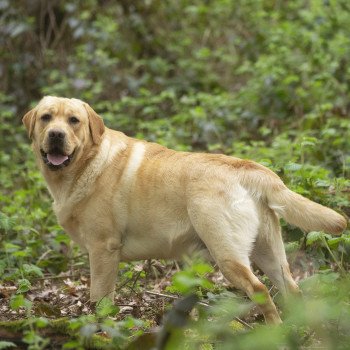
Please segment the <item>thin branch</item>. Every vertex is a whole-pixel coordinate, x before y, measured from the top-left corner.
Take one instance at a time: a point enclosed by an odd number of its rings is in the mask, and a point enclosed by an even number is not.
[[[181,299],[178,296],[170,295],[146,290],[145,293],[156,296],[163,297],[175,300]],[[234,319],[241,324],[247,328],[252,329],[253,329],[253,327],[238,317],[235,316]],[[207,307],[212,307],[212,306],[204,302],[198,302],[197,304]]]
[[[72,278],[78,278],[82,275],[80,274],[70,274],[68,275],[52,276],[47,276],[34,278],[36,281],[47,280],[61,279]]]
[[[136,293],[134,288],[135,288],[137,282],[140,277],[141,273],[145,271],[144,270],[140,270],[142,271],[139,271],[134,279],[132,286],[130,288],[133,293]]]

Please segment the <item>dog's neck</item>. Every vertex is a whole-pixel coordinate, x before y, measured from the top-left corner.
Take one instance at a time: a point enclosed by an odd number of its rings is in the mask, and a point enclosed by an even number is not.
[[[48,189],[55,203],[59,203],[68,199],[70,190],[73,182],[76,177],[75,172],[69,171],[70,172],[64,171],[67,169],[62,169],[55,172],[49,169],[47,169],[45,165],[41,165],[41,171],[44,177],[47,184]],[[65,189],[65,191],[62,190]]]
[[[119,143],[112,143],[109,136],[105,135],[100,144],[88,154],[82,156],[74,163],[65,168],[54,172],[49,169],[43,164],[41,166],[42,173],[48,185],[49,191],[54,200],[53,207],[56,215],[60,215],[63,209],[67,212],[67,208],[72,208],[79,202],[89,196],[93,188],[92,184],[105,168],[121,150],[126,149],[126,144],[122,141]]]

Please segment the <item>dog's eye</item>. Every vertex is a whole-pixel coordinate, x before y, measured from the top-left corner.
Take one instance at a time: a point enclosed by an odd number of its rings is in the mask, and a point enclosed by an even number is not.
[[[79,119],[77,117],[73,116],[69,118],[69,122],[72,124],[76,124],[79,123]]]
[[[49,114],[45,114],[41,116],[41,120],[46,122],[51,120],[51,117],[53,117]]]

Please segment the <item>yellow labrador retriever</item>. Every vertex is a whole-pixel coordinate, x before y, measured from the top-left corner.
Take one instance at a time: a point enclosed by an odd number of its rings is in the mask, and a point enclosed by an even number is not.
[[[23,117],[23,121],[33,142],[33,148],[40,168],[54,201],[53,208],[60,224],[80,246],[88,250],[91,274],[90,298],[94,302],[105,296],[113,298],[119,261],[125,261],[154,258],[164,259],[179,258],[196,250],[207,251],[230,282],[251,296],[255,293],[264,293],[266,301],[261,308],[267,322],[274,323],[282,322],[266,288],[253,273],[250,266],[251,261],[255,262],[283,293],[298,293],[298,288],[291,275],[284,250],[278,216],[306,231],[323,230],[335,234],[341,233],[346,227],[346,220],[334,211],[307,199],[289,190],[275,173],[252,161],[222,155],[198,153],[176,152],[160,145],[131,138],[122,133],[105,127],[103,121],[89,105],[80,100],[48,96],[42,99],[37,106]]]

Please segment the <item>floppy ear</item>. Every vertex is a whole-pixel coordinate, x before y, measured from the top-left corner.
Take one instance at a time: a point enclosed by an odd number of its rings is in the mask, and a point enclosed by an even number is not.
[[[84,103],[84,106],[87,111],[89,120],[89,127],[92,138],[94,144],[100,144],[101,140],[101,136],[102,136],[105,130],[105,125],[104,127],[103,119],[86,103]]]
[[[36,111],[35,108],[26,113],[22,119],[22,121],[26,128],[30,139],[32,139],[34,130],[35,122]]]

